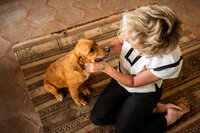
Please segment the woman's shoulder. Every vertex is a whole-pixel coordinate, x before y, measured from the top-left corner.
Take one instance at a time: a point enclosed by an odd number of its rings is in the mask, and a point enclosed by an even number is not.
[[[164,65],[171,64],[175,63],[181,59],[182,59],[182,55],[179,45],[178,47],[169,53],[164,55],[151,57],[148,59],[150,64],[149,65],[153,67],[156,67]]]
[[[182,57],[182,54],[179,46],[176,47],[178,48],[176,48],[172,51],[168,53],[163,55],[157,56],[150,58],[153,60],[172,60],[173,61],[174,60],[175,61],[180,58],[181,55]]]
[[[164,79],[173,78],[177,77],[182,67],[183,60],[181,52],[179,47],[177,47],[177,48],[173,50],[173,51],[169,53],[159,57],[155,57],[151,58],[151,60],[149,64],[147,66],[148,70],[149,68],[151,72],[158,77]]]

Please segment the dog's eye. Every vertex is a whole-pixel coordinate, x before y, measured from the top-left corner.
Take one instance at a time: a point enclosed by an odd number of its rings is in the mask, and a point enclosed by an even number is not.
[[[94,48],[91,48],[89,53],[90,53],[94,52]]]

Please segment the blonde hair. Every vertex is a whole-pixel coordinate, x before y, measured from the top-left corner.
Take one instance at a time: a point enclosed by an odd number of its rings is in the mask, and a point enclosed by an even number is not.
[[[163,55],[168,53],[175,49],[178,46],[179,42],[180,34],[182,30],[180,26],[181,23],[172,10],[165,6],[155,5],[147,5],[149,6],[144,6],[123,14],[123,18],[121,24],[119,32],[123,34],[128,40],[132,45],[137,44],[141,44],[143,48],[138,50],[140,53],[146,55],[150,56],[154,56]]]

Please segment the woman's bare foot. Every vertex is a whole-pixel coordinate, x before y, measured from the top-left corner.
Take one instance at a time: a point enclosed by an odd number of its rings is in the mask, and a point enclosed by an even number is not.
[[[182,110],[181,109],[180,107],[170,103],[165,104],[159,103],[157,105],[152,112],[153,113],[161,113],[168,112],[166,111],[170,108],[174,108],[178,110]]]
[[[165,117],[167,121],[167,126],[173,124],[174,123],[179,119],[185,114],[189,112],[190,111],[190,107],[189,104],[185,103],[182,103],[178,105],[182,110],[183,111],[178,110],[174,108],[168,108],[167,111],[167,115]]]

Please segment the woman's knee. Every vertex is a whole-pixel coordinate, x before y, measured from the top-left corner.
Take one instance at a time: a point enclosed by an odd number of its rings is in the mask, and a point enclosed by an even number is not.
[[[96,114],[92,112],[91,112],[90,116],[90,120],[91,120],[93,124],[98,125],[106,125],[104,124],[105,122],[104,121],[104,117],[103,116],[99,116]]]
[[[90,115],[90,120],[91,120],[93,124],[103,126],[103,125],[114,124],[116,121],[116,116],[112,115],[108,115],[104,113],[100,112],[102,113],[98,112],[94,112],[92,111]]]

